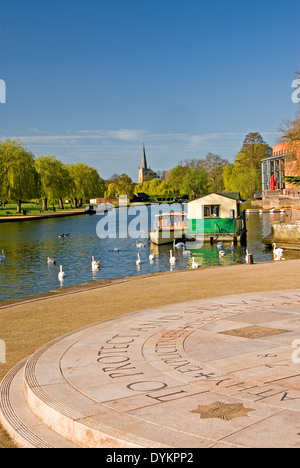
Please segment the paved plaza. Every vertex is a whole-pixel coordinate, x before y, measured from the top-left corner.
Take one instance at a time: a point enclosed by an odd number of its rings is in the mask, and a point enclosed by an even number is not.
[[[62,337],[48,344],[13,369],[1,384],[1,423],[20,445],[32,447],[175,447],[179,448],[242,447],[300,447],[300,290],[234,295],[164,306],[135,313],[88,327]]]

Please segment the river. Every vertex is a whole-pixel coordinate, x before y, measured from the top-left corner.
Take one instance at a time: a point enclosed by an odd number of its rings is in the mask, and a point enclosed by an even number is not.
[[[0,262],[0,301],[47,292],[56,289],[99,280],[129,277],[146,274],[169,271],[170,267],[169,259],[170,245],[157,247],[142,238],[146,246],[137,250],[136,239],[122,234],[120,238],[99,238],[96,231],[99,220],[103,223],[104,216],[90,215],[83,215],[74,217],[7,223],[0,223],[0,253],[3,248],[6,256],[5,262]],[[254,262],[266,262],[272,260],[272,251],[266,248],[262,242],[263,237],[269,233],[272,221],[283,219],[284,214],[247,214],[248,244],[249,252],[253,254]],[[205,245],[202,249],[191,252],[201,266],[211,266],[235,264],[245,263],[245,249],[237,246],[233,252],[220,259],[216,246]],[[176,265],[171,269],[178,270],[187,269],[191,267],[189,258],[183,255],[181,250],[176,250]],[[101,267],[99,271],[93,272],[91,268],[91,260],[92,256],[101,261]],[[286,259],[300,258],[300,252],[292,251],[286,251],[284,255]],[[62,283],[58,279],[59,264],[63,266],[66,277]],[[47,261],[48,256],[56,259],[56,265],[48,266]],[[142,264],[137,267],[136,262],[138,250],[140,252]],[[119,218],[120,210],[116,210],[117,232],[119,232]],[[148,256],[151,250],[155,255],[155,260],[151,263]],[[61,233],[70,233],[69,237],[60,238]],[[135,219],[129,217],[127,226]],[[119,249],[118,253],[114,251],[115,247]]]

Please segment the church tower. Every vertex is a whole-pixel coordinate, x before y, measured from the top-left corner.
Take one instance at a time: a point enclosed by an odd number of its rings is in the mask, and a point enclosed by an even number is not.
[[[143,147],[142,164],[140,169],[139,167],[138,176],[138,183],[140,184],[144,182],[149,171],[150,170],[147,165],[147,162],[145,148],[144,144],[143,143]]]

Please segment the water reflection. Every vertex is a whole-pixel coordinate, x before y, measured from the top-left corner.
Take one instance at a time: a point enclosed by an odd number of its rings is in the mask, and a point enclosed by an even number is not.
[[[170,264],[170,245],[157,246],[148,242],[146,238],[141,240],[144,246],[136,246],[137,239],[127,238],[122,226],[121,238],[99,239],[96,233],[96,227],[100,216],[83,216],[76,217],[0,224],[0,251],[5,250],[6,256],[5,262],[0,262],[0,300],[30,295],[78,284],[92,282],[96,280],[119,278],[166,271],[192,268],[193,259],[201,267],[240,264],[245,262],[245,249],[238,245],[231,251],[227,248],[231,246],[231,242],[224,245],[226,255],[220,258],[218,247],[205,244],[202,249],[191,250],[190,256],[180,248],[173,251],[176,259],[175,264]],[[264,246],[261,239],[270,233],[271,222],[290,219],[290,213],[258,214],[247,214],[248,242],[249,252],[253,254],[255,262],[272,261],[272,251]],[[286,250],[284,254],[285,259],[300,258],[300,252]],[[91,264],[93,256],[102,262],[99,270],[93,271]],[[60,264],[67,275],[60,283],[58,276]],[[48,265],[47,260],[48,256],[56,260],[56,265]],[[70,233],[69,237],[58,237],[62,233]],[[142,263],[136,264],[138,252]],[[150,253],[154,254],[154,259],[149,258]],[[128,223],[132,222],[129,215]]]

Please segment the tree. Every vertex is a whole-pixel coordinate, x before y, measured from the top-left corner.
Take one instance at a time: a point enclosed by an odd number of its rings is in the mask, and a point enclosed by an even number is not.
[[[206,171],[202,168],[198,169],[194,167],[190,167],[186,174],[185,174],[181,188],[181,193],[193,198],[197,198],[203,196],[208,193],[207,182],[207,175]]]
[[[130,177],[126,174],[124,174],[120,175],[114,176],[114,181],[108,185],[107,192],[106,190],[105,196],[108,198],[113,198],[117,197],[121,195],[127,195],[127,198],[130,199],[133,197],[134,192],[134,188],[135,186]]]
[[[224,186],[226,191],[237,191],[241,193],[244,198],[251,199],[258,190],[260,191],[262,187],[261,176],[261,163],[262,159],[272,156],[272,149],[263,139],[259,133],[249,133],[245,138],[241,151],[238,154],[235,159],[234,165],[224,168],[223,176]]]
[[[209,152],[203,160],[198,161],[197,167],[201,167],[206,170],[207,174],[208,184],[208,190],[211,192],[220,192],[224,191],[223,170],[229,165],[229,161],[215,154]]]
[[[74,165],[70,165],[64,166],[68,169],[70,176],[71,180],[70,189],[70,194],[72,198],[74,207],[78,207],[78,200],[81,208],[84,199],[98,198],[104,195],[105,188],[105,184],[104,180],[100,177],[96,169],[88,166],[87,164],[81,162]]]
[[[63,198],[68,195],[71,184],[71,179],[67,168],[58,160],[53,156],[40,156],[35,161],[35,165],[36,169],[39,174],[41,182],[41,194],[44,212],[48,209],[48,199],[51,199],[53,204],[57,198],[59,202],[60,209],[64,209]]]
[[[0,142],[0,162],[1,184],[1,197],[18,202],[17,203],[17,212],[20,213],[22,201],[34,198],[38,198],[40,194],[40,182],[39,177],[35,168],[35,159],[32,153],[24,149],[19,141],[7,139],[5,142]]]

